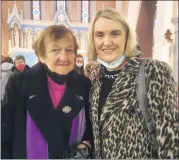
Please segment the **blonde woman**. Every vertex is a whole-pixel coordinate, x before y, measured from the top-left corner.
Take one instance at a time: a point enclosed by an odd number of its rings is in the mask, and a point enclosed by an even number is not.
[[[154,126],[152,132],[148,132],[147,123],[139,105],[139,98],[137,95],[137,85],[136,78],[139,73],[139,69],[144,60],[140,56],[136,39],[136,35],[123,16],[114,10],[110,9],[106,9],[98,12],[93,20],[89,36],[89,54],[90,60],[96,61],[97,60],[100,64],[98,68],[98,75],[92,81],[92,85],[90,93],[90,112],[93,129],[94,141],[94,158],[115,159],[140,159],[138,158],[146,159],[157,158],[168,159],[178,158],[178,140],[177,125],[176,94],[175,83],[171,74],[171,69],[166,63],[151,59],[145,59],[144,71],[145,75],[145,86],[141,86],[146,88],[146,98],[147,100],[144,106],[148,109],[152,116]],[[153,135],[156,135],[156,145],[153,144]]]

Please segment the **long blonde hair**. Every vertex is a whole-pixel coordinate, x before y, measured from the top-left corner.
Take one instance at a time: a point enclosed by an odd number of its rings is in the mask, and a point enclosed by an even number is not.
[[[88,58],[93,61],[95,61],[97,58],[97,54],[95,49],[94,40],[94,26],[96,21],[101,17],[112,20],[118,23],[122,24],[123,27],[126,34],[127,35],[128,33],[127,42],[127,43],[125,51],[125,56],[130,57],[134,56],[139,54],[139,52],[137,52],[136,46],[138,45],[136,36],[136,32],[131,28],[126,20],[122,14],[118,12],[113,9],[103,9],[105,10],[98,11],[92,22],[91,26],[89,30],[88,51]]]

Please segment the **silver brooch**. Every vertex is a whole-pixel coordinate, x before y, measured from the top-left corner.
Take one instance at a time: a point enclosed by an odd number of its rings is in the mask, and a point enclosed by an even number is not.
[[[71,107],[67,106],[66,106],[61,110],[65,113],[69,113],[71,111]]]

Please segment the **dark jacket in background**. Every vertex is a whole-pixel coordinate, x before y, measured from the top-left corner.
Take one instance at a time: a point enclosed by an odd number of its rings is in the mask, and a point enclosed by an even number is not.
[[[86,130],[83,136],[83,140],[88,140],[92,141],[92,131],[90,122],[89,118],[88,97],[91,83],[87,78],[83,76],[78,74],[74,71],[71,77],[68,77],[66,84],[66,89],[63,97],[59,104],[57,110],[54,109],[52,101],[49,92],[47,82],[47,75],[44,69],[43,64],[39,63],[34,66],[28,71],[15,74],[11,76],[8,82],[6,87],[6,91],[2,105],[2,109],[1,111],[2,115],[1,124],[2,122],[1,135],[1,158],[16,159],[27,158],[27,137],[28,131],[26,131],[27,127],[27,115],[30,115],[33,121],[43,136],[46,142],[48,158],[53,159],[59,158],[63,158],[63,153],[68,147],[69,140],[71,131],[72,125],[74,118],[78,116],[79,112],[83,109],[85,109],[85,113],[84,120],[86,119]],[[71,112],[65,113],[61,110],[66,106],[71,106]]]
[[[12,72],[15,73],[19,73],[20,72],[16,67],[15,65],[12,69]],[[31,68],[27,65],[25,65],[24,71],[26,71],[30,69]]]

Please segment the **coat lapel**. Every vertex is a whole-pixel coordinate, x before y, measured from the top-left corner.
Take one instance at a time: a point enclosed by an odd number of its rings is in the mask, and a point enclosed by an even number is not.
[[[84,106],[84,100],[80,92],[78,95],[79,88],[76,87],[75,74],[72,72],[71,76],[67,79],[66,89],[57,109],[54,108],[50,95],[48,88],[47,76],[43,66],[44,65],[39,63],[29,70],[26,75],[24,80],[23,89],[23,95],[27,96],[26,107],[27,111],[31,118],[34,122],[44,137],[44,138],[48,145],[51,145],[53,149],[54,155],[58,155],[55,153],[62,153],[65,148],[68,147],[69,136],[67,134],[63,135],[64,128],[71,127],[71,123],[73,120]],[[61,121],[61,117],[63,119],[68,119],[65,123]],[[67,137],[66,139],[63,137]]]
[[[35,65],[32,69],[28,71],[25,77],[23,87],[23,96],[24,94],[27,98],[28,97],[25,105],[28,113],[44,137],[46,141],[49,145],[53,144],[53,146],[56,146],[59,150],[60,151],[59,145],[59,141],[63,147],[63,135],[61,131],[61,126],[59,121],[57,121],[57,116],[54,109],[53,105],[48,89],[47,80],[47,76],[43,67],[43,64],[38,63],[40,64]]]
[[[70,115],[74,118],[80,111],[84,105],[84,97],[79,93],[78,95],[79,88],[77,88],[76,83],[76,77],[75,72],[72,72],[68,78],[67,77],[66,89],[64,93],[64,95],[61,100],[59,104],[58,105],[58,109],[62,111],[64,114],[65,112],[65,107],[70,107],[71,109],[71,110],[68,115],[70,116]]]
[[[101,77],[102,73],[102,68],[100,68],[100,73],[101,73],[99,77],[97,81],[92,82],[92,87],[90,93],[90,114],[92,121],[93,132],[94,137],[95,151],[95,156],[99,158],[100,156],[100,142],[97,137],[101,136],[100,135],[99,123],[98,118],[98,114],[99,100],[102,87],[102,81]]]
[[[73,120],[75,117],[80,111],[84,106],[84,102],[83,97],[82,98],[80,95],[76,95],[73,90],[72,90],[68,88],[67,88],[62,99],[58,105],[58,109],[56,110],[61,110],[59,111],[65,113],[63,114],[69,117]],[[81,97],[77,97],[79,96],[80,96]]]
[[[128,85],[136,87],[134,79],[138,73],[139,69],[140,59],[139,57],[131,57],[133,58],[128,58],[126,64],[120,73],[119,73],[112,86],[112,88],[110,92],[102,109],[102,111],[99,124],[102,125],[102,130],[103,130],[109,125],[109,119],[113,113],[113,112],[117,112],[115,111],[120,109],[115,107],[120,105],[118,103],[125,103],[122,101],[120,101],[120,98],[123,99],[121,100],[126,99],[123,97],[128,97],[128,95],[130,91],[131,88],[130,88],[127,93],[127,90],[123,87],[127,85],[125,84],[126,80],[125,81],[126,76],[130,79],[131,83],[132,84],[128,84]],[[116,95],[116,93],[119,93],[120,91],[121,93],[121,97],[117,97],[116,97],[118,100],[117,103],[115,103],[114,100]],[[124,89],[125,89],[125,93],[122,92]],[[107,122],[108,120],[108,123],[105,122]]]
[[[67,88],[61,101],[58,105],[57,111],[58,109],[61,114],[56,118],[60,119],[58,121],[61,119],[66,120],[61,123],[63,131],[65,131],[69,130],[69,132],[66,132],[65,136],[63,138],[65,142],[65,144],[70,145],[73,143],[77,143],[77,142],[81,141],[82,138],[84,133],[83,130],[85,127],[85,119],[82,117],[85,117],[85,106],[84,99],[83,95],[76,93],[78,92],[74,92],[75,90],[77,91],[74,87],[74,89],[67,87]]]

